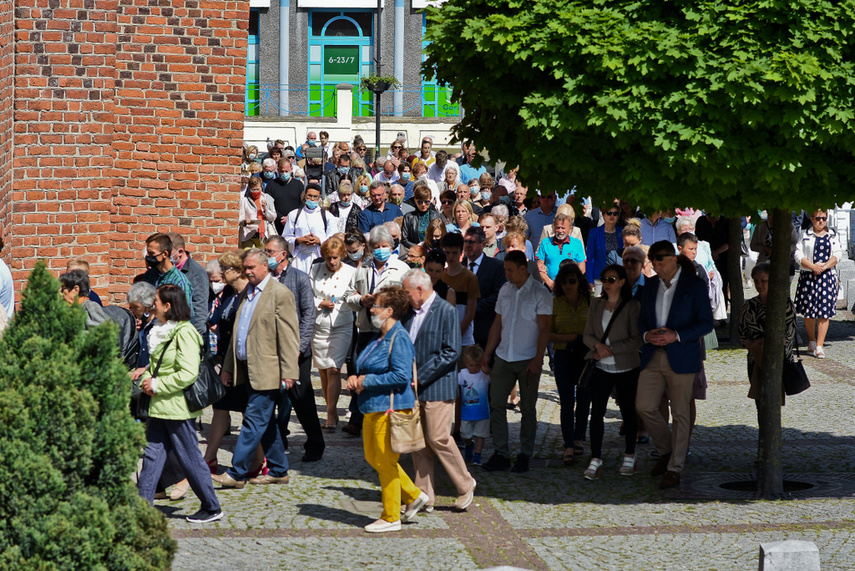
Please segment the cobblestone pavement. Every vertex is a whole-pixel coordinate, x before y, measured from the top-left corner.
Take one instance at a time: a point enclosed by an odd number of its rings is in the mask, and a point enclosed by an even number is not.
[[[156,502],[166,514],[179,545],[174,569],[472,569],[506,565],[530,569],[757,569],[760,542],[799,538],[817,543],[824,570],[855,568],[855,427],[851,421],[855,395],[855,326],[848,312],[842,312],[832,323],[824,362],[807,356],[804,363],[814,386],[805,393],[790,398],[783,410],[785,472],[789,479],[826,482],[800,499],[769,502],[731,497],[714,482],[748,479],[752,475],[757,443],[755,404],[747,398],[745,351],[726,346],[710,353],[707,363],[708,400],[698,402],[698,418],[681,490],[663,493],[649,475],[651,445],[638,446],[639,472],[631,479],[617,475],[622,450],[617,407],[612,401],[607,413],[603,478],[592,483],[582,479],[585,458],[566,468],[562,463],[557,394],[552,376],[544,372],[540,390],[536,455],[528,474],[488,473],[475,466],[470,468],[478,483],[476,501],[467,513],[451,512],[454,492],[440,466],[436,511],[418,516],[399,533],[379,536],[366,535],[361,528],[380,513],[378,477],[363,458],[361,440],[327,432],[327,450],[321,462],[301,464],[303,438],[295,417],[292,421],[290,485],[218,491],[226,515],[221,521],[204,526],[187,524],[182,518],[199,507],[191,491],[181,502]],[[219,457],[220,467],[229,465],[241,415],[233,415],[232,435],[226,437]],[[513,451],[518,440],[519,413],[510,412]],[[317,400],[323,421],[322,398],[317,390]],[[408,457],[401,462],[412,473]],[[342,415],[348,399],[341,397]],[[483,457],[491,453],[489,440]]]

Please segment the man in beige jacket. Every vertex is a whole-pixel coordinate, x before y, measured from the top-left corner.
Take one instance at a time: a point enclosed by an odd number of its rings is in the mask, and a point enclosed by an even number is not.
[[[299,326],[294,296],[287,288],[271,277],[267,265],[267,255],[261,248],[246,250],[241,260],[249,284],[240,296],[232,340],[226,354],[221,377],[225,385],[245,386],[249,396],[242,427],[234,452],[232,467],[225,474],[211,476],[224,487],[243,488],[253,458],[260,442],[266,455],[269,474],[248,480],[253,484],[271,484],[288,483],[288,462],[276,421],[276,408],[278,403],[281,415],[283,407],[290,406],[285,391],[293,386],[299,375],[298,361],[299,351]]]

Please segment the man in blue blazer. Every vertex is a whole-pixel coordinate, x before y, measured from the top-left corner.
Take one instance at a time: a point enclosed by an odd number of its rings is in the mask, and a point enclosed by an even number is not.
[[[464,243],[464,266],[474,273],[478,279],[481,296],[477,301],[473,332],[475,343],[485,348],[495,316],[495,307],[499,291],[507,281],[502,260],[488,257],[484,254],[485,234],[481,227],[470,227],[466,232]]]
[[[655,243],[649,248],[648,256],[657,275],[646,281],[642,294],[639,327],[644,340],[641,359],[641,371],[638,384],[636,408],[661,456],[651,472],[652,476],[662,476],[660,488],[678,487],[683,468],[690,437],[690,410],[694,377],[702,368],[701,339],[715,327],[707,289],[702,281],[698,279],[690,262],[684,266],[678,258],[671,242],[663,240]],[[673,420],[673,432],[659,411],[659,405],[667,388]]]
[[[454,306],[437,296],[433,289],[430,277],[422,270],[414,269],[404,274],[403,285],[411,304],[411,309],[401,322],[414,343],[419,402],[425,439],[427,446],[422,450],[413,454],[416,486],[428,496],[428,509],[434,505],[434,479],[435,457],[439,459],[457,490],[456,510],[466,510],[473,501],[475,483],[452,436],[451,431],[455,410],[455,400],[458,393],[457,365],[461,349],[461,336],[458,313]]]

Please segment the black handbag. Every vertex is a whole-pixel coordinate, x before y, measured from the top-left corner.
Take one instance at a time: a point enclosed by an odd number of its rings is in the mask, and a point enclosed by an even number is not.
[[[797,345],[795,346],[797,358],[793,363],[785,359],[782,370],[782,381],[785,394],[788,396],[796,395],[806,390],[811,386],[803,365],[800,352]]]
[[[579,389],[586,389],[588,388],[596,366],[596,361],[592,359],[587,359],[581,373],[577,384]],[[601,339],[600,338],[600,343],[605,343],[616,317],[628,302],[628,298],[627,300],[623,300],[612,315]]]
[[[198,376],[194,383],[184,389],[184,394],[189,410],[193,412],[201,410],[215,403],[225,396],[226,392],[226,388],[222,383],[221,379],[215,368],[215,355],[201,360]]]

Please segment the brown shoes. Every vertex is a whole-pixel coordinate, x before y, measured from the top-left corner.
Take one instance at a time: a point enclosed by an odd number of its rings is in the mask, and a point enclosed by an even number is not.
[[[678,487],[680,483],[680,473],[672,471],[667,471],[660,481],[659,485],[660,489],[666,489],[671,488]]]
[[[243,489],[245,485],[246,481],[238,481],[233,478],[227,473],[221,474],[212,474],[212,480],[220,484],[222,488],[230,488]]]
[[[290,479],[287,475],[283,477],[276,477],[266,474],[249,480],[249,483],[255,485],[282,484],[288,484]]]
[[[671,457],[671,453],[667,453],[669,454],[661,455],[651,470],[651,476],[657,477],[661,476],[667,472],[667,468]]]

